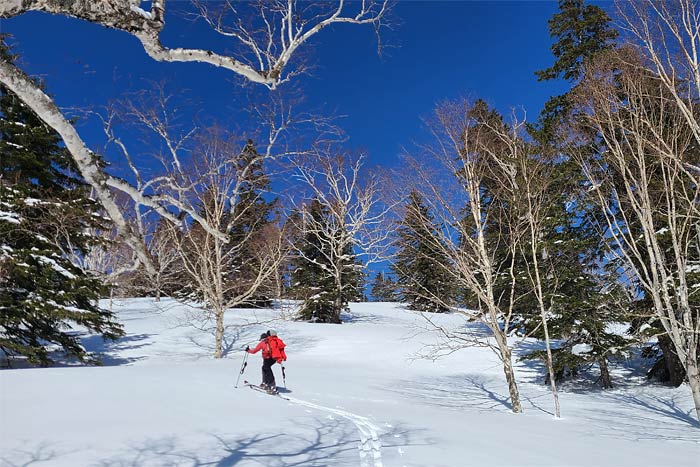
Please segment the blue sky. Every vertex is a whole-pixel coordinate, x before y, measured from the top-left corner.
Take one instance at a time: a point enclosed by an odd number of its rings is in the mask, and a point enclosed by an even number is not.
[[[552,61],[547,21],[557,9],[556,1],[450,1],[446,2],[400,1],[394,11],[395,28],[383,33],[383,39],[389,46],[381,57],[376,53],[376,39],[372,28],[343,25],[321,32],[313,42],[312,62],[316,65],[311,75],[297,80],[312,107],[345,116],[341,122],[349,137],[350,148],[367,150],[373,162],[390,166],[395,163],[402,147],[411,147],[413,141],[421,139],[421,117],[428,116],[438,101],[462,96],[482,98],[506,114],[513,106],[527,110],[528,119],[533,120],[549,96],[564,92],[565,83],[538,83],[533,71],[549,66]],[[195,107],[213,118],[230,122],[243,102],[230,73],[204,64],[156,63],[145,54],[137,40],[124,33],[76,20],[39,13],[32,13],[0,22],[0,30],[14,35],[14,44],[25,70],[42,78],[59,105],[65,107],[99,107],[125,91],[143,88],[150,81],[166,80],[171,90],[186,89],[188,96],[199,104]],[[205,26],[188,22],[179,17],[168,16],[163,43],[170,46],[201,45],[223,50],[227,43],[206,31]],[[84,126],[79,130],[89,144],[96,144],[102,138],[96,127]]]

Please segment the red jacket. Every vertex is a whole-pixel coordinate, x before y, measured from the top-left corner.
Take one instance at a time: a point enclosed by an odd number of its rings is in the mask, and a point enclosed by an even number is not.
[[[259,344],[253,349],[248,350],[249,353],[254,354],[261,350],[262,350],[262,358],[265,359],[274,358],[279,364],[288,359],[284,350],[286,345],[282,340],[276,336],[271,336],[262,340],[261,340]]]
[[[267,359],[272,358],[272,350],[270,345],[268,342],[269,337],[260,341],[258,345],[253,349],[248,350],[249,353],[254,354],[261,350],[262,350],[262,358]]]

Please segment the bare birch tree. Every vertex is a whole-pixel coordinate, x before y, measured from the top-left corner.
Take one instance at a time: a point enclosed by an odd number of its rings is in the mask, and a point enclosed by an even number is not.
[[[235,244],[217,234],[230,235],[237,224],[247,213],[245,205],[242,209],[239,203],[242,189],[252,165],[260,160],[243,159],[247,162],[241,163],[243,153],[247,146],[229,135],[213,133],[195,148],[192,170],[186,182],[191,188],[182,202],[190,203],[192,209],[196,209],[215,233],[210,232],[198,223],[191,223],[182,230],[176,225],[170,226],[170,240],[175,244],[186,280],[183,289],[191,298],[202,302],[205,314],[204,321],[213,321],[215,329],[215,343],[214,358],[221,358],[223,354],[224,326],[224,314],[229,309],[245,303],[253,297],[260,287],[273,280],[285,255],[286,244],[280,229],[270,223],[261,229],[251,228]],[[253,269],[255,273],[243,276],[236,274],[240,264],[239,258],[244,251],[249,260],[246,266]]]
[[[646,61],[645,67],[653,72],[679,111],[685,119],[696,141],[700,142],[700,113],[698,109],[698,99],[700,95],[700,8],[696,0],[640,0],[633,2],[626,2],[619,0],[617,4],[617,11],[622,20],[621,26],[631,39]]]
[[[525,270],[531,284],[530,287],[535,296],[540,316],[540,322],[544,336],[546,356],[546,363],[551,391],[553,396],[555,417],[560,418],[561,412],[555,375],[549,330],[548,317],[552,312],[551,301],[547,303],[547,295],[544,284],[545,280],[556,283],[554,277],[556,273],[551,266],[548,253],[542,241],[546,228],[546,221],[550,214],[551,206],[548,196],[552,177],[550,171],[552,165],[534,155],[520,133],[523,123],[515,122],[510,132],[499,132],[501,138],[508,143],[509,150],[506,157],[510,156],[513,170],[509,172],[513,178],[512,182],[520,196],[512,201],[520,205],[520,216],[526,219],[526,233],[520,245],[521,255],[525,263]],[[545,271],[549,274],[546,278],[542,276]],[[557,288],[550,286],[549,290]]]
[[[450,343],[449,353],[463,346],[484,346],[492,349],[500,359],[509,390],[512,409],[515,413],[523,412],[512,361],[512,347],[508,339],[514,311],[518,281],[515,270],[515,262],[526,227],[513,200],[521,194],[514,182],[515,166],[508,158],[514,148],[509,147],[510,138],[503,139],[503,132],[507,132],[507,126],[480,101],[473,105],[465,101],[441,104],[430,127],[435,143],[425,147],[418,163],[416,158],[410,168],[418,178],[415,182],[439,227],[436,235],[424,240],[449,259],[448,271],[457,285],[473,294],[478,305],[476,310],[455,309],[469,320],[485,324],[493,339],[470,333],[458,333],[440,328]],[[425,232],[431,232],[432,226],[426,225]],[[425,217],[418,213],[413,214],[418,218]],[[429,297],[437,301],[441,297]]]
[[[339,323],[347,288],[355,286],[344,281],[349,273],[358,272],[358,267],[365,268],[369,265],[384,260],[389,241],[389,231],[384,227],[391,206],[380,198],[381,178],[376,171],[371,173],[364,167],[366,159],[364,153],[357,156],[333,152],[332,148],[318,149],[308,157],[294,162],[294,176],[308,188],[308,198],[294,200],[299,218],[289,218],[299,224],[295,228],[303,234],[312,234],[320,244],[314,250],[315,257],[310,256],[299,244],[294,249],[294,254],[302,260],[317,264],[332,281],[335,289],[334,322]],[[313,214],[307,205],[309,197],[319,204],[325,215],[320,217]],[[355,263],[354,258],[360,259],[361,266]]]
[[[700,155],[697,149],[700,142],[694,123],[697,116],[696,95],[680,95],[692,84],[674,75],[672,84],[659,68],[648,66],[646,51],[626,48],[602,56],[590,66],[580,90],[576,96],[584,118],[582,132],[595,134],[603,145],[597,157],[581,157],[580,162],[589,179],[591,196],[599,205],[605,220],[605,238],[609,239],[611,253],[624,264],[630,277],[651,301],[654,315],[661,323],[686,371],[697,415],[700,421],[700,374],[698,366],[698,350],[700,335],[700,311],[695,293],[698,282],[700,229]],[[658,11],[669,11],[665,2]],[[699,35],[692,38],[698,45]],[[700,13],[695,11],[695,21]]]
[[[149,229],[146,235],[146,246],[151,258],[153,266],[152,271],[141,267],[144,277],[140,280],[147,288],[147,293],[154,295],[156,302],[160,302],[161,298],[164,294],[170,295],[181,286],[180,281],[182,277],[182,266],[177,243],[173,241],[170,229],[170,222],[151,217],[155,226]]]
[[[210,50],[195,48],[168,48],[161,43],[160,35],[165,25],[166,0],[149,1],[150,8],[143,9],[141,0],[56,1],[52,0],[0,0],[0,18],[9,18],[33,11],[38,11],[73,17],[128,33],[140,41],[148,55],[158,61],[206,63],[229,70],[246,81],[261,84],[272,90],[303,70],[303,63],[294,61],[303,45],[323,29],[338,23],[374,25],[378,30],[383,24],[391,5],[388,0],[378,1],[349,2],[342,0],[336,3],[307,3],[294,0],[223,2],[214,8],[209,2],[194,2],[198,16],[209,24],[216,33],[231,39],[234,52],[230,55],[223,55]],[[114,198],[115,189],[127,194],[138,204],[147,206],[168,219],[173,216],[161,199],[154,199],[122,179],[109,175],[97,163],[93,152],[83,140],[70,121],[47,94],[21,70],[8,60],[0,60],[0,82],[13,92],[49,126],[58,132],[73,157],[82,176],[92,188],[119,233],[136,253],[139,260],[149,269],[153,268],[141,234],[133,230]]]
[[[155,60],[173,62],[200,62],[227,69],[251,82],[261,84],[273,89],[303,70],[303,63],[294,63],[293,59],[300,48],[323,29],[336,24],[373,25],[377,30],[384,25],[391,3],[387,0],[346,1],[315,3],[292,0],[207,2],[198,0],[193,1],[198,17],[204,20],[214,32],[229,39],[233,55],[222,55],[210,50],[195,48],[170,48],[163,45],[160,36],[165,26],[166,0],[143,1],[139,0],[77,0],[73,1],[37,0],[2,0],[0,4],[0,18],[11,18],[33,10],[73,17],[128,33],[140,41],[146,53]],[[150,4],[150,8],[143,9],[142,4]]]

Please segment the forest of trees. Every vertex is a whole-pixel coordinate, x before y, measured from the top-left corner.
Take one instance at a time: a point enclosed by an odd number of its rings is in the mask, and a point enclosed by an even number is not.
[[[7,357],[24,357],[34,364],[49,365],[57,345],[64,354],[90,362],[73,325],[115,340],[123,334],[116,317],[96,301],[112,295],[170,297],[199,304],[215,332],[215,357],[222,357],[225,315],[239,307],[270,307],[279,299],[299,300],[297,319],[320,323],[340,323],[350,301],[398,301],[429,319],[432,313],[459,313],[489,329],[490,338],[440,329],[453,346],[490,346],[500,357],[514,413],[522,411],[513,362],[513,337],[539,338],[545,345],[525,358],[542,360],[558,416],[558,384],[583,372],[597,372],[600,387],[615,387],[609,365],[642,349],[650,377],[677,386],[687,381],[700,419],[700,109],[700,68],[697,54],[700,20],[696,2],[620,2],[615,13],[621,26],[615,26],[607,12],[582,0],[559,0],[559,11],[549,22],[554,63],[536,74],[539,80],[568,82],[568,92],[549,99],[536,121],[505,117],[480,98],[439,103],[427,124],[434,141],[411,150],[402,162],[403,170],[389,173],[368,165],[367,155],[351,153],[320,116],[308,127],[321,129],[302,150],[288,144],[310,119],[295,119],[284,101],[269,103],[255,138],[216,126],[177,133],[169,127],[172,100],[159,89],[154,98],[127,99],[102,119],[106,136],[134,173],[135,184],[112,175],[100,156],[84,144],[73,126],[35,80],[22,73],[4,39],[0,51],[0,348]],[[156,1],[146,18],[134,9],[74,11],[82,6],[36,1],[0,10],[4,18],[35,9],[74,16],[133,34],[155,60],[200,61],[227,68],[247,80],[276,90],[304,67],[290,58],[310,37],[334,21],[381,26],[389,2],[369,2],[309,13],[319,27],[301,21],[278,48],[251,42],[240,60],[197,49],[165,49],[158,39],[165,7]],[[162,172],[148,179],[118,135],[122,123],[148,130],[163,143]],[[205,9],[199,12],[216,29],[221,20]],[[285,25],[285,11],[271,12]]]

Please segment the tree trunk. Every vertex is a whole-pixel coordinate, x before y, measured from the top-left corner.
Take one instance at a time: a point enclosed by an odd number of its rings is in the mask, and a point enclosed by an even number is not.
[[[700,371],[697,353],[690,352],[688,356],[687,367],[688,380],[693,397],[697,420],[700,427]]]
[[[522,413],[523,411],[519,397],[519,393],[513,368],[510,348],[500,349],[503,357],[503,367],[505,376],[508,384],[512,407],[512,411],[515,413]]]
[[[336,275],[335,279],[336,283],[336,294],[334,315],[335,323],[339,324],[341,323],[342,301],[342,264],[336,266]]]
[[[666,333],[662,335],[658,336],[658,343],[663,355],[663,363],[665,371],[665,374],[660,374],[660,381],[667,382],[675,387],[679,386],[686,380],[686,372],[683,363],[676,352],[674,344],[671,339]]]
[[[613,388],[612,379],[609,370],[607,359],[605,356],[598,358],[598,364],[600,369],[601,377],[600,375],[601,384],[604,389],[609,389]]]
[[[546,317],[543,311],[541,316],[545,337],[545,341],[547,357],[547,364],[551,390],[554,402],[555,417],[560,418],[561,416],[560,405],[554,369],[548,327]]]
[[[222,357],[223,349],[224,322],[224,308],[220,308],[216,310],[215,309],[216,317],[215,346],[215,352],[214,357],[218,359]]]
[[[508,346],[506,338],[499,329],[494,331],[495,337],[499,348],[501,361],[502,359],[504,373],[508,384],[512,408],[513,413],[522,413],[523,411],[520,400],[519,393],[512,363],[512,355],[511,350]]]
[[[547,358],[546,362],[549,375],[549,381],[554,403],[554,415],[557,419],[561,417],[561,413],[553,361],[546,310],[544,303],[544,296],[541,277],[539,272],[540,266],[538,259],[538,255],[537,246],[539,242],[535,237],[542,237],[537,225],[535,222],[533,213],[535,209],[529,205],[528,216],[530,220],[530,230],[531,250],[533,257],[533,261],[535,281],[535,292],[538,302],[545,340],[546,352]],[[546,248],[540,252],[542,255],[542,259],[546,261],[547,255]],[[528,196],[528,201],[533,197]]]

